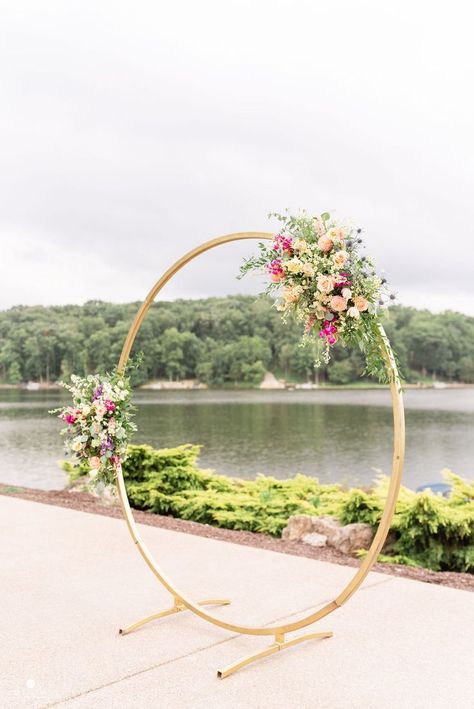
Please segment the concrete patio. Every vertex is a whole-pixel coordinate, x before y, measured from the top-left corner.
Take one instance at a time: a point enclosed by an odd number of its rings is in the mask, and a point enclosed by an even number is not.
[[[473,666],[474,594],[380,574],[371,573],[360,591],[343,607],[310,629],[335,631],[333,639],[313,640],[255,663],[222,681],[217,679],[215,670],[267,645],[272,638],[233,635],[186,612],[152,623],[122,638],[117,629],[169,606],[170,597],[154,578],[135,549],[123,521],[0,496],[0,586],[1,608],[0,707],[7,709],[19,707],[118,708],[223,709],[227,708],[370,709],[468,709],[474,706]],[[273,624],[295,619],[334,597],[354,573],[354,569],[149,527],[140,527],[147,544],[180,588],[195,597],[232,597],[232,605],[214,609],[219,616],[249,625]]]

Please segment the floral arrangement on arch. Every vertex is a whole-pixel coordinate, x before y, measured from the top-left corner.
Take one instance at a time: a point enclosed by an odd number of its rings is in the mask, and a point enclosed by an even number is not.
[[[101,375],[89,375],[85,377],[71,375],[71,384],[62,383],[64,387],[71,393],[73,401],[71,405],[59,408],[49,412],[56,415],[67,425],[61,431],[64,441],[66,453],[70,455],[73,466],[87,469],[94,485],[101,482],[107,485],[114,482],[117,470],[126,457],[129,437],[136,427],[132,420],[134,413],[134,407],[131,402],[131,389],[129,379],[115,369],[111,374]]]
[[[365,355],[366,373],[376,376],[382,381],[387,381],[388,373],[378,342],[378,329],[381,311],[396,297],[388,292],[386,279],[378,276],[372,258],[362,254],[361,229],[356,229],[348,224],[338,224],[327,212],[313,218],[303,213],[297,216],[270,214],[281,222],[282,227],[271,243],[259,243],[259,254],[246,260],[241,268],[241,275],[251,271],[265,272],[271,279],[266,291],[276,295],[275,306],[285,317],[291,314],[304,324],[303,343],[309,339],[319,342],[319,353],[314,364],[329,363],[331,348],[337,343],[358,345]]]

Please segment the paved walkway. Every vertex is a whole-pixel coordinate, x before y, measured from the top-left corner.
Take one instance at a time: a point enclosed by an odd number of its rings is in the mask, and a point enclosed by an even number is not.
[[[334,630],[333,639],[311,641],[262,660],[221,681],[216,678],[217,669],[268,644],[267,638],[234,635],[185,612],[144,627],[127,636],[118,636],[117,629],[169,605],[169,595],[158,585],[132,544],[123,521],[0,496],[0,706],[4,709],[20,707],[54,707],[106,709],[228,709],[442,709],[472,709],[474,705],[474,594],[373,573],[349,603],[316,625],[313,630]],[[166,571],[196,598],[232,595],[232,605],[215,610],[223,617],[251,625],[287,621],[334,597],[354,572],[350,568],[143,526],[143,537]]]

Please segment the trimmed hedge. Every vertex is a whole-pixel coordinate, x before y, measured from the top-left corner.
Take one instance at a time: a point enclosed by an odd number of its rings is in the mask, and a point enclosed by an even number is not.
[[[377,526],[385,503],[389,479],[385,476],[379,477],[371,491],[345,488],[338,484],[320,484],[316,478],[300,475],[284,481],[261,475],[254,480],[233,479],[197,468],[200,446],[188,444],[173,448],[156,450],[146,445],[130,445],[128,457],[123,467],[126,486],[130,501],[135,508],[216,526],[279,536],[292,514],[332,515],[343,523],[364,522]],[[416,493],[402,486],[391,528],[395,540],[382,560],[422,566],[435,570],[448,570],[474,573],[474,481],[467,481],[445,469],[442,474],[452,487],[449,497],[442,497],[427,491]]]

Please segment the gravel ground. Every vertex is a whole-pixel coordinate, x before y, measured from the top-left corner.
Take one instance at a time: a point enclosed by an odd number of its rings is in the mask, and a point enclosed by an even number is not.
[[[134,515],[137,522],[176,531],[270,550],[354,567],[358,567],[360,563],[358,559],[345,555],[330,547],[313,547],[300,542],[294,542],[273,538],[267,535],[249,532],[224,529],[153,513],[135,510]],[[116,518],[120,518],[122,514],[118,506],[106,505],[99,499],[88,493],[68,490],[48,491],[4,485],[0,485],[0,494],[16,497],[28,500]],[[468,591],[474,591],[474,574],[451,572],[435,572],[427,569],[408,567],[403,565],[376,563],[372,570],[387,574],[451,587]]]

